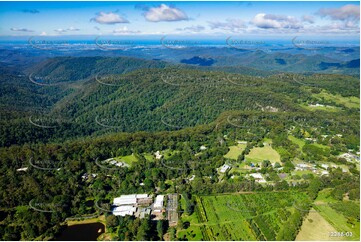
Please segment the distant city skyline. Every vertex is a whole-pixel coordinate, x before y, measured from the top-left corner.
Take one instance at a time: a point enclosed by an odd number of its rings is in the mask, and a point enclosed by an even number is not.
[[[98,35],[131,36],[175,35],[204,36],[242,35],[280,37],[287,35],[317,35],[338,37],[343,36],[350,38],[359,38],[360,18],[359,2],[275,2],[166,2],[0,2],[0,36],[86,36]]]

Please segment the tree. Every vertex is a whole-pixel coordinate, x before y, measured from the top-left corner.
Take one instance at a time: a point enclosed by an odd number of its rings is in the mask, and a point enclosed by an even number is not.
[[[268,160],[263,160],[262,165],[263,168],[267,168],[271,166],[271,162]]]
[[[176,239],[176,229],[173,227],[169,227],[169,230],[168,230],[170,238],[169,237],[170,241],[175,241]]]
[[[116,216],[112,215],[108,215],[106,218],[106,223],[107,227],[114,227],[118,226],[118,220]]]
[[[141,224],[138,229],[137,235],[136,236],[136,240],[141,241],[145,241],[149,240],[151,236],[150,231],[151,231],[151,227],[149,218],[146,218],[141,220]]]
[[[359,200],[360,198],[360,189],[358,188],[354,189],[351,189],[349,192],[349,199],[352,200]]]
[[[163,220],[158,220],[157,223],[157,233],[160,240],[163,240],[164,231]]]

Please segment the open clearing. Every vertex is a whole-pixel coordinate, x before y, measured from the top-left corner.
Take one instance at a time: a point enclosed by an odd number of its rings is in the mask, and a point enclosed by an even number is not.
[[[261,162],[264,160],[268,160],[272,162],[270,163],[280,162],[280,156],[277,151],[272,148],[271,146],[267,145],[263,147],[256,147],[252,149],[248,155],[246,155],[245,160],[251,162],[257,162],[255,163]]]
[[[103,225],[107,224],[105,222],[105,217],[106,216],[102,215],[101,216],[93,218],[78,220],[71,220],[67,221],[67,224],[68,226],[80,224],[86,224],[99,222],[105,224]]]
[[[177,231],[177,237],[183,239],[187,238],[190,241],[198,241],[202,240],[202,232],[200,228],[200,226],[190,226],[190,227],[183,229]],[[199,221],[196,214],[195,211],[192,215],[188,215],[184,213],[182,215],[182,222],[185,223],[190,223],[191,225],[195,224],[199,224]],[[184,211],[186,207],[186,201],[183,196],[182,196],[180,200],[181,208]]]
[[[302,150],[303,147],[306,143],[304,140],[297,138],[291,135],[289,135],[288,138],[289,140],[298,145],[301,150]]]
[[[238,157],[243,151],[246,147],[248,145],[244,144],[237,144],[239,145],[231,146],[228,148],[230,149],[229,152],[225,155],[224,156],[225,158],[237,160]]]
[[[130,165],[134,162],[138,161],[136,157],[135,158],[134,154],[130,154],[132,155],[125,156],[121,156],[114,158],[116,160],[120,162],[123,162],[129,165]]]
[[[360,222],[357,222],[357,225],[353,228],[347,223],[347,219],[340,213],[333,209],[327,204],[319,204],[315,206],[316,210],[319,211],[320,215],[326,219],[336,230],[333,232],[352,232],[353,236],[351,237],[338,237],[339,240],[359,240],[360,236]]]
[[[353,236],[349,237],[337,237],[338,240],[359,240],[360,236],[360,224],[359,220],[353,228],[347,221],[349,220],[339,211],[337,211],[330,206],[330,205],[341,202],[331,197],[332,189],[328,188],[320,191],[314,203],[314,207],[319,213],[331,226],[336,229],[332,232],[352,232]],[[345,202],[345,206],[347,205]]]
[[[313,241],[338,240],[338,238],[332,237],[329,236],[330,232],[335,232],[336,230],[333,226],[328,223],[319,213],[314,210],[311,210],[311,211],[303,222],[301,229],[299,233],[296,238],[297,241],[306,241],[311,240]]]
[[[329,93],[323,90],[323,91],[317,94],[313,94],[312,96],[329,101],[332,101],[336,103],[344,106],[348,108],[359,108],[360,106],[360,99],[357,97],[352,96],[350,97],[344,97],[339,94],[335,95]]]

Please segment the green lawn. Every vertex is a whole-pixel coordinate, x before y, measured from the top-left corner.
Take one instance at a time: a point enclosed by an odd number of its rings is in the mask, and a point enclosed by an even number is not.
[[[147,161],[154,161],[155,158],[153,154],[146,153],[145,152],[144,157]]]
[[[238,144],[234,146],[230,146],[229,149],[230,149],[228,153],[225,155],[224,156],[225,158],[237,160],[238,157],[246,147],[248,145],[244,144]]]
[[[339,107],[329,106],[314,106],[304,105],[300,105],[304,108],[311,111],[322,111],[333,112],[337,112],[341,110]]]
[[[348,97],[344,97],[339,94],[334,95],[329,93],[324,90],[323,91],[317,94],[315,94],[311,95],[317,98],[323,98],[328,101],[333,101],[338,104],[342,105],[348,108],[360,108],[360,100],[359,98],[354,96]]]
[[[125,156],[121,156],[114,158],[114,159],[118,161],[123,162],[129,165],[132,165],[132,163],[138,161],[136,157],[135,158],[134,154],[130,154],[132,155]]]
[[[307,171],[309,170],[302,171],[298,170],[299,171],[292,171],[292,175],[298,175],[302,177],[302,175],[307,174],[315,174],[311,171]]]
[[[202,240],[202,232],[200,228],[200,226],[194,226],[194,225],[199,223],[196,213],[194,213],[191,215],[190,216],[183,213],[182,216],[182,222],[189,222],[191,226],[186,229],[183,229],[177,230],[177,237],[183,239],[185,238],[190,241],[198,241]],[[182,197],[181,196],[180,202],[181,206],[181,210],[185,210],[185,204],[186,202],[184,198]]]
[[[324,189],[319,192],[317,197],[315,201],[316,204],[321,203],[334,202],[338,201],[337,200],[331,197],[331,194],[332,188],[327,188],[325,189]]]
[[[280,156],[277,151],[272,148],[272,147],[267,145],[267,146],[262,147],[258,147],[252,148],[249,154],[245,156],[245,160],[249,162],[253,162],[258,163],[263,161],[264,160],[269,160],[272,162],[270,163],[280,162]]]
[[[304,140],[297,138],[291,135],[290,136],[289,134],[288,139],[300,147],[301,151],[303,147],[306,143]]]
[[[172,157],[174,154],[179,153],[179,151],[177,150],[173,150],[167,149],[160,152],[160,154],[164,156],[164,160],[165,158],[166,160]]]
[[[319,148],[324,149],[330,149],[330,147],[329,146],[316,143],[311,144]]]

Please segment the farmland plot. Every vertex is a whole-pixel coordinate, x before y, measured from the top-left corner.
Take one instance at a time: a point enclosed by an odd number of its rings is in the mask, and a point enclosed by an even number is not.
[[[204,240],[275,240],[278,233],[282,227],[287,226],[287,220],[293,212],[300,208],[294,204],[304,204],[308,202],[307,197],[304,193],[288,192],[268,192],[266,193],[239,194],[202,196],[197,197],[196,213],[199,219],[199,224],[191,224],[191,226],[200,226]]]

